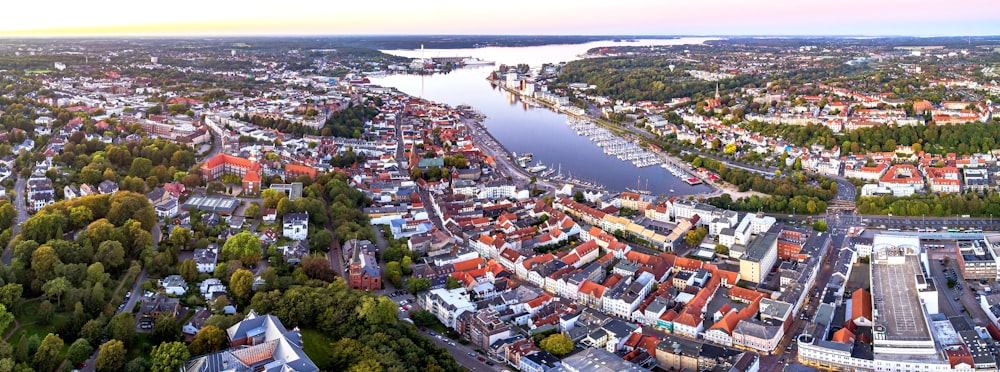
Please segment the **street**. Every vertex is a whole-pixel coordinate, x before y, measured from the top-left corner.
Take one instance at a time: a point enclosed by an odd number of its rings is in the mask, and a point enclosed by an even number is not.
[[[17,212],[16,220],[12,226],[11,242],[13,242],[13,238],[19,234],[21,226],[20,225],[28,219],[29,215],[25,200],[25,195],[26,181],[18,175],[13,192],[15,196],[13,202],[14,207]],[[8,244],[0,258],[4,265],[10,265],[12,259],[13,249],[12,245]]]

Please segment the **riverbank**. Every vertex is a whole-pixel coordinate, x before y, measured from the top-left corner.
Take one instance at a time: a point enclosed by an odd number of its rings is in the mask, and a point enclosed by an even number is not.
[[[584,113],[580,114],[572,110],[526,95],[519,91],[507,87],[500,81],[487,79],[490,83],[504,91],[515,96],[520,100],[534,104],[568,116],[575,119],[589,121],[632,143],[636,143],[648,148],[652,145],[646,138],[633,132],[627,128],[616,125],[601,118]],[[737,196],[764,195],[759,193],[742,193],[733,185],[724,182],[720,185],[708,176],[697,172],[686,172],[700,180],[702,184],[707,186],[712,190],[708,192],[689,195],[698,198],[707,198],[721,195],[724,192],[729,193],[736,198]],[[687,169],[691,166],[682,160],[663,151],[650,150],[655,154],[665,163],[670,164],[681,169]]]

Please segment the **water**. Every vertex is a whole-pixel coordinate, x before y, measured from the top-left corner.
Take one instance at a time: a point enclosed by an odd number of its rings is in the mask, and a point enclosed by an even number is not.
[[[602,149],[585,137],[579,136],[566,124],[567,116],[546,108],[529,106],[513,95],[491,85],[486,78],[496,66],[476,66],[454,70],[450,73],[425,76],[417,75],[394,75],[372,78],[373,83],[398,89],[408,94],[455,106],[461,104],[469,105],[487,116],[484,123],[490,132],[510,150],[519,154],[527,152],[533,153],[535,161],[556,169],[561,168],[563,174],[571,174],[574,178],[597,182],[613,190],[622,191],[627,188],[650,190],[653,194],[686,195],[708,192],[710,188],[704,185],[688,185],[659,166],[640,168],[604,153]],[[651,45],[641,42],[630,43],[605,41],[582,44],[508,48],[484,48],[441,51],[441,56],[469,56],[509,64],[526,63],[535,66],[548,62],[572,61],[592,47],[616,45]],[[652,44],[663,45],[701,43],[705,38],[686,38],[669,40],[651,40]],[[413,57],[414,51],[383,51],[387,53]],[[434,57],[438,51],[425,50],[425,57]]]

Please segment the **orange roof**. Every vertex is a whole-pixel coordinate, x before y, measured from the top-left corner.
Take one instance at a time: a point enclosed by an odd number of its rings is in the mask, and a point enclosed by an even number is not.
[[[454,263],[454,270],[459,272],[462,271],[467,271],[476,269],[480,268],[485,264],[485,260],[482,258],[475,258],[471,259]]]
[[[842,328],[833,334],[832,339],[833,342],[843,343],[848,344],[852,344],[856,338],[853,332],[846,328]]]
[[[605,290],[605,287],[597,283],[592,282],[588,280],[584,280],[581,284],[579,291],[580,293],[584,293],[590,295],[594,297],[602,297]]]
[[[863,317],[868,320],[872,320],[872,302],[870,293],[864,289],[860,288],[852,293],[852,315],[853,319],[857,319]]]
[[[293,164],[286,164],[285,167],[286,178],[288,174],[299,175],[307,175],[310,179],[314,179],[317,177],[318,173],[317,169],[313,167],[303,165]]]
[[[736,312],[730,312],[725,315],[720,320],[710,327],[710,329],[719,329],[728,334],[732,334],[733,331],[741,319]]]

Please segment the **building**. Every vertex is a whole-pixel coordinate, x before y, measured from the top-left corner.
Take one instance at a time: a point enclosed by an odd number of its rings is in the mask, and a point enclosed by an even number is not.
[[[765,234],[754,239],[740,258],[740,278],[755,283],[759,283],[763,280],[773,267],[777,260],[777,242],[779,233],[773,228]]]
[[[180,370],[184,372],[213,372],[232,371],[237,372],[274,371],[318,372],[319,368],[310,359],[303,350],[304,344],[298,328],[289,330],[284,327],[278,318],[272,315],[258,315],[252,309],[243,320],[227,329],[230,348],[222,351],[189,359]]]
[[[583,351],[572,355],[562,360],[562,365],[551,371],[566,372],[645,372],[646,370],[621,358],[613,353],[601,348],[588,348]]]
[[[363,253],[360,244],[354,244],[352,257],[348,265],[348,280],[350,288],[371,291],[379,290],[382,288],[380,268],[377,263],[373,254]]]
[[[919,238],[910,236],[898,236],[881,234],[873,237],[873,249],[870,267],[873,311],[873,349],[876,354],[891,354],[915,356],[925,356],[937,354],[922,302],[923,298],[918,293],[918,276],[923,277],[917,256],[920,252]]]
[[[687,370],[694,371],[698,370],[699,355],[701,347],[701,343],[684,338],[673,336],[668,334],[664,336],[663,340],[657,345],[656,354],[657,364],[662,368],[669,371],[680,371]]]
[[[490,350],[490,347],[494,342],[511,337],[512,334],[510,328],[499,316],[498,312],[492,309],[488,308],[474,313],[470,312],[463,313],[459,318],[459,323],[457,329],[474,345],[484,350]]]
[[[283,192],[287,194],[289,198],[289,201],[294,201],[298,198],[302,196],[303,184],[300,182],[294,182],[287,184],[271,184],[270,189]]]
[[[205,180],[209,182],[217,179],[224,174],[234,174],[242,177],[242,189],[245,194],[255,194],[259,192],[261,187],[262,167],[254,160],[237,157],[225,154],[218,154],[205,162],[200,168],[201,175]]]
[[[201,249],[201,248],[194,250],[194,259],[199,273],[213,273],[217,265],[218,253],[218,244],[210,244],[209,247]]]
[[[286,164],[284,170],[285,176],[285,180],[292,180],[303,176],[307,177],[312,180],[315,180],[318,174],[318,170],[315,168],[310,166],[295,164]]]
[[[981,240],[957,241],[956,248],[959,266],[962,271],[962,278],[969,280],[994,280],[998,277],[997,260],[991,245],[986,239]]]
[[[188,286],[185,280],[179,275],[170,275],[160,281],[160,285],[168,295],[169,294],[177,296],[181,296],[185,294],[188,290]]]
[[[421,306],[433,314],[447,327],[453,328],[456,326],[458,317],[465,312],[475,311],[476,306],[471,300],[468,294],[464,288],[458,288],[449,290],[440,288],[430,290],[421,295],[419,299]]]
[[[307,238],[308,230],[308,223],[309,217],[308,212],[302,212],[298,213],[288,213],[283,216],[283,236],[293,240],[304,240]]]

